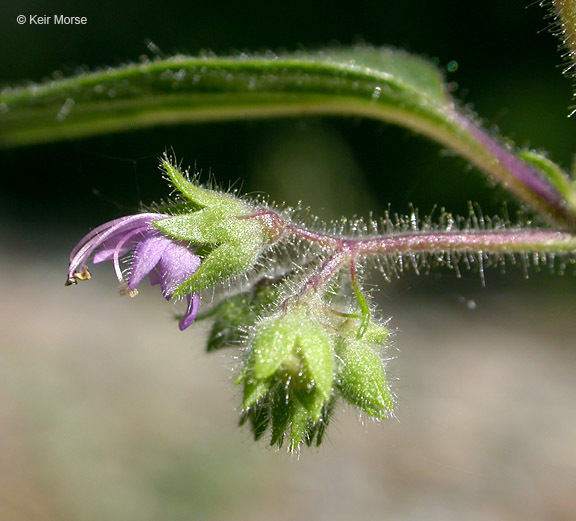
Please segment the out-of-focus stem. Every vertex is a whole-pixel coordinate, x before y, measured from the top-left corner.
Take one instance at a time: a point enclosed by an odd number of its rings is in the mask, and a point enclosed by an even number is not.
[[[564,35],[564,42],[570,53],[573,62],[575,61],[576,51],[576,1],[572,0],[554,0],[555,9],[558,15],[563,35]]]

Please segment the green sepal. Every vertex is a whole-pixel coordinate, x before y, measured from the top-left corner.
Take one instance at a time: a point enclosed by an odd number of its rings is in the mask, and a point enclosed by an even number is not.
[[[305,366],[313,382],[315,388],[322,394],[324,401],[328,401],[331,395],[332,391],[334,376],[334,352],[331,340],[325,330],[320,326],[315,326],[309,325],[303,328],[299,335],[299,344]]]
[[[239,425],[242,426],[248,421],[250,422],[250,426],[254,436],[254,440],[257,441],[263,436],[267,429],[270,422],[270,411],[268,405],[256,406],[252,407],[248,410],[243,411],[240,417]]]
[[[272,386],[272,383],[269,379],[265,380],[257,380],[248,376],[243,379],[244,383],[243,406],[244,410],[249,408],[268,394]]]
[[[287,428],[289,424],[293,402],[290,398],[289,394],[285,389],[281,388],[272,396],[271,405],[271,410],[272,430],[271,434],[270,445],[282,445]]]
[[[307,409],[297,400],[292,395],[292,393],[284,389],[279,389],[272,401],[271,405],[272,433],[270,443],[272,445],[282,446],[289,431],[289,444],[288,449],[292,452],[296,451],[300,444],[304,441],[308,439],[313,422]]]
[[[303,441],[308,440],[311,424],[311,420],[309,412],[300,402],[294,401],[291,408],[290,415],[290,438],[289,449],[291,452],[295,452]]]
[[[316,446],[320,446],[324,438],[325,433],[333,414],[336,402],[334,396],[323,409],[321,417],[318,421],[314,422],[309,431],[305,441],[308,446],[310,446],[316,441]]]
[[[153,224],[162,232],[174,238],[199,244],[218,244],[233,241],[237,242],[254,235],[262,235],[262,226],[259,222],[240,218],[235,215],[229,215],[226,211],[221,209],[206,208],[190,214],[178,215],[157,221]]]
[[[176,189],[189,200],[198,205],[203,207],[218,206],[225,206],[232,210],[246,208],[243,203],[231,195],[203,188],[196,184],[189,181],[178,166],[171,163],[166,156],[161,160],[161,168],[169,177]]]
[[[250,368],[255,378],[262,379],[272,376],[280,367],[285,361],[288,356],[293,352],[298,336],[297,331],[287,315],[281,317],[267,320],[258,325],[256,331],[252,346],[251,357],[249,363]]]
[[[372,346],[362,341],[342,341],[339,356],[341,361],[337,385],[340,392],[347,401],[363,410],[369,415],[377,418],[384,419],[388,417],[388,412],[394,409],[394,403],[388,388],[383,363],[381,359]]]
[[[323,409],[326,403],[325,395],[316,388],[314,387],[311,389],[293,389],[294,396],[298,401],[308,412],[314,421],[319,421],[321,417]]]
[[[179,297],[209,288],[248,271],[255,265],[265,246],[263,233],[253,235],[243,242],[227,242],[216,247],[202,262],[195,274],[178,287],[174,294],[175,297]]]

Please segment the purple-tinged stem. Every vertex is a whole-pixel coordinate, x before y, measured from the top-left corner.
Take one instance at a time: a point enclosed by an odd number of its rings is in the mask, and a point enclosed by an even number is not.
[[[421,253],[432,253],[446,251],[494,252],[514,253],[537,252],[576,252],[576,235],[561,231],[536,229],[517,229],[486,231],[437,231],[394,233],[387,235],[358,238],[345,238],[308,230],[291,223],[279,214],[262,208],[254,214],[253,218],[259,218],[265,214],[267,225],[271,227],[271,232],[279,237],[294,236],[319,245],[332,251],[332,255],[310,281],[310,285],[317,287],[330,278],[343,261],[375,255]]]
[[[338,271],[346,260],[347,256],[342,252],[340,251],[328,258],[324,263],[306,282],[301,291],[303,293],[309,288],[316,290],[326,285]]]
[[[315,292],[325,287],[332,278],[341,268],[344,263],[348,258],[344,252],[338,251],[326,259],[322,265],[304,282],[297,293],[287,299],[282,303],[281,307],[286,308],[289,304],[298,300],[311,292]]]
[[[449,251],[492,252],[515,253],[538,252],[576,252],[576,236],[565,232],[542,230],[526,230],[487,231],[483,232],[416,232],[356,240],[354,249],[357,255],[361,257],[375,255],[418,253],[430,253]]]
[[[514,155],[506,146],[490,136],[485,131],[462,114],[454,112],[453,119],[460,126],[481,145],[482,156],[476,155],[475,162],[493,175],[496,180],[500,182],[524,201],[543,215],[550,217],[556,222],[568,228],[576,228],[576,212],[567,202],[565,198],[551,182],[534,167]]]

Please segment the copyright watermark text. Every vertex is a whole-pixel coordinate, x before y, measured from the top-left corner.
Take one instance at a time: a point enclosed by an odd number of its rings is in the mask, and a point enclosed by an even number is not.
[[[87,17],[81,16],[51,15],[43,15],[33,14],[31,15],[18,15],[16,18],[17,23],[21,25],[27,24],[28,25],[87,25],[88,21]]]

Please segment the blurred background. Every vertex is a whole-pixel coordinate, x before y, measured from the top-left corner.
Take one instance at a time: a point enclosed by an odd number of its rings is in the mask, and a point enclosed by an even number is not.
[[[531,270],[528,281],[518,267],[508,266],[506,274],[487,270],[485,288],[478,273],[465,272],[460,280],[451,272],[435,270],[425,277],[409,274],[389,285],[376,275],[381,309],[396,332],[389,354],[398,358],[388,365],[399,400],[397,419],[380,425],[358,418],[354,410],[340,410],[323,447],[293,457],[252,442],[248,431],[236,428],[240,396],[231,379],[237,364],[232,353],[204,354],[205,324],[180,334],[172,321],[173,308],[148,287],[134,301],[119,297],[110,265],[96,268],[92,283],[64,289],[69,250],[88,229],[169,194],[157,168],[157,157],[170,146],[185,163],[225,184],[240,180],[243,191],[269,193],[274,200],[308,204],[322,218],[409,211],[411,202],[425,215],[436,205],[458,214],[467,214],[468,201],[476,201],[488,215],[517,209],[502,190],[493,190],[479,173],[435,144],[396,127],[358,119],[316,118],[164,127],[62,143],[0,151],[0,317],[0,520],[114,521],[249,520],[573,520],[576,516],[576,349],[576,285],[573,268],[564,276]],[[551,158],[570,169],[576,141],[576,125],[567,116],[572,95],[546,10],[530,0],[486,1],[476,5],[448,0],[363,1],[339,5],[332,2],[200,2],[133,0],[121,2],[25,1],[7,0],[0,13],[0,84],[13,85],[88,68],[133,61],[157,48],[164,54],[306,49],[363,42],[399,47],[435,60],[457,87],[456,97],[518,144],[549,150]],[[88,26],[20,26],[15,21],[18,14],[59,14],[88,17]]]

